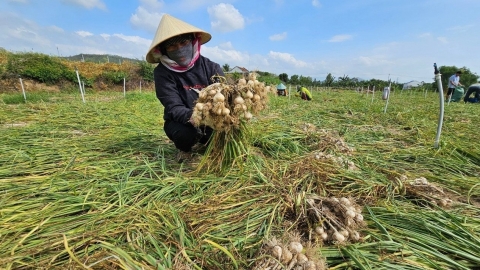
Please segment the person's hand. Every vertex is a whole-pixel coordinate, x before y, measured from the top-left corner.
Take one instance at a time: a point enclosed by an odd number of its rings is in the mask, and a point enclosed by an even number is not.
[[[193,117],[191,117],[188,122],[195,127],[194,120],[193,122]]]

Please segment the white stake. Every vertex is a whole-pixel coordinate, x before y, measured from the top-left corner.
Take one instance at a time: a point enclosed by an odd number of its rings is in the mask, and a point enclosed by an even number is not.
[[[441,131],[443,123],[444,111],[444,103],[443,88],[441,80],[441,75],[437,68],[437,66],[435,62],[434,64],[435,74],[435,78],[437,82],[439,94],[440,102],[440,110],[438,123],[437,132],[434,145],[435,148],[438,148],[440,139]]]
[[[23,95],[24,97],[25,102],[26,100],[26,95],[22,79],[21,77],[19,78],[22,90]]]
[[[375,89],[375,84],[372,89],[372,98],[371,102],[373,103],[374,99]]]
[[[83,103],[85,103],[84,93],[83,92],[80,79],[78,70],[75,66],[75,69],[76,73],[79,86],[80,91],[82,98]]]
[[[142,91],[142,81],[140,79],[140,94]]]
[[[123,89],[124,97],[126,96],[126,83],[125,78],[124,76],[123,83],[124,81],[123,85]]]
[[[385,114],[388,106],[390,94],[391,81],[389,85],[389,86],[385,88],[384,89],[384,95],[383,93],[384,97],[386,94],[386,103],[384,108],[384,112]]]

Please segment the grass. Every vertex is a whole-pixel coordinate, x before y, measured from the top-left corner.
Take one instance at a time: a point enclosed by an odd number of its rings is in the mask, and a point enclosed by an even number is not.
[[[453,103],[446,105],[440,148],[433,148],[438,118],[438,93],[393,92],[386,113],[379,93],[375,96],[346,91],[314,91],[314,101],[308,102],[295,98],[271,96],[268,109],[250,123],[250,155],[241,168],[234,166],[221,175],[198,171],[194,164],[179,164],[174,161],[176,149],[163,133],[162,107],[152,92],[122,94],[118,92],[87,93],[85,105],[78,93],[37,93],[38,99],[34,101],[17,94],[0,94],[0,255],[0,269],[251,269],[261,253],[264,240],[299,231],[304,242],[309,242],[331,269],[474,269],[480,266],[478,252],[480,245],[480,144],[477,125],[480,105]],[[323,196],[348,196],[364,207],[363,212],[367,225],[361,232],[363,241],[338,245],[313,241],[307,237],[307,227],[298,223],[305,194],[317,194]],[[420,177],[428,178],[429,185],[418,186],[413,181]],[[446,206],[438,206],[444,197],[453,200]]]

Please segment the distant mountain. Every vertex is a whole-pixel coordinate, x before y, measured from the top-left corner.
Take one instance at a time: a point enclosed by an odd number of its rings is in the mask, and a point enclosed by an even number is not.
[[[143,60],[127,58],[121,56],[115,55],[108,55],[88,54],[79,54],[77,55],[65,57],[60,57],[71,61],[82,61],[86,62],[105,63],[121,63],[125,61],[134,62],[142,62]]]

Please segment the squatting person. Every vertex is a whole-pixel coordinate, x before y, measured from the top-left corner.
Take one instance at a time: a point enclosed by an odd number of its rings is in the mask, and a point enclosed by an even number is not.
[[[302,98],[300,99],[311,101],[312,99],[312,95],[311,93],[306,87],[302,86],[297,86],[297,91],[296,96],[300,96]]]
[[[179,163],[191,157],[192,149],[197,143],[206,144],[212,133],[212,128],[204,126],[196,127],[191,122],[194,104],[197,99],[200,90],[213,83],[212,76],[216,75],[225,76],[220,65],[200,55],[201,45],[212,39],[210,34],[196,27],[169,15],[165,14],[162,18],[145,59],[150,63],[159,63],[154,70],[154,78],[156,95],[164,108],[164,130],[167,136],[179,151],[176,157]]]

